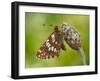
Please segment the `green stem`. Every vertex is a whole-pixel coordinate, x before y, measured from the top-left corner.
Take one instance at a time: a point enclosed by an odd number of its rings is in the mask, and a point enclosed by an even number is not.
[[[83,48],[79,48],[80,55],[84,66],[85,64],[86,66],[86,58]]]

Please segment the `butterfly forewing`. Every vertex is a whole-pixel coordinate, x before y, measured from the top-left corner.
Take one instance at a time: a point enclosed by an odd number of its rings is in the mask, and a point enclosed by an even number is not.
[[[58,32],[54,31],[48,38],[40,48],[37,52],[37,57],[41,59],[45,59],[49,58],[47,59],[52,58],[56,56],[57,58],[59,55],[60,49],[61,47],[58,40],[55,38],[58,36],[55,36],[60,34],[57,34],[61,32]]]

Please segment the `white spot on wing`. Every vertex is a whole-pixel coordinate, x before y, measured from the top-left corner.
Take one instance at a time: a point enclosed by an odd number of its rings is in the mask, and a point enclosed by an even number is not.
[[[54,34],[52,34],[51,37],[54,38]]]
[[[46,40],[46,46],[49,48],[51,45],[48,40],[47,42]]]
[[[48,48],[49,43],[50,42],[46,41],[46,45]]]
[[[57,51],[55,47],[54,50],[55,53]]]
[[[54,47],[51,47],[52,52],[54,49]]]
[[[46,54],[44,53],[40,54],[43,56]]]
[[[51,46],[49,42],[48,45],[49,48]]]
[[[55,38],[54,34],[51,35],[52,39],[52,42],[55,42]]]
[[[40,58],[41,56],[39,53],[38,57]]]
[[[57,44],[57,41],[54,43]]]
[[[49,52],[51,49],[51,47],[49,47],[48,50]]]

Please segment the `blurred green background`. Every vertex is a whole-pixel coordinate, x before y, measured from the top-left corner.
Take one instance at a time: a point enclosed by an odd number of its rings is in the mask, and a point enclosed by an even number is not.
[[[29,68],[42,67],[50,67],[67,66],[77,66],[82,65],[82,62],[80,56],[78,52],[72,49],[65,43],[66,47],[67,50],[65,51],[61,50],[60,52],[60,56],[57,58],[53,58],[44,60],[40,59],[37,59],[36,56],[37,51],[40,47],[47,39],[49,35],[53,32],[55,24],[56,25],[60,26],[59,27],[60,30],[61,28],[61,24],[64,22],[66,22],[70,24],[80,32],[82,40],[82,46],[85,52],[86,56],[86,62],[89,66],[89,16],[87,15],[68,14],[58,14],[44,13],[40,13],[26,12],[25,15],[25,68]]]

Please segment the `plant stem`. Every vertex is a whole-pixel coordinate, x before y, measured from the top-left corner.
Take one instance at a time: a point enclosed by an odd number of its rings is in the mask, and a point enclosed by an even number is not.
[[[83,48],[79,48],[79,50],[82,62],[83,62],[83,65],[86,65],[86,58]]]

